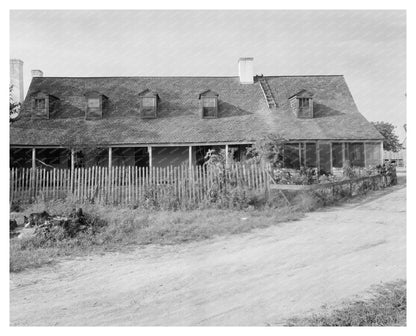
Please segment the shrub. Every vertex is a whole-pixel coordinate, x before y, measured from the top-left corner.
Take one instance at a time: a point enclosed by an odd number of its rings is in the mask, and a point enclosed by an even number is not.
[[[279,168],[283,167],[284,157],[284,147],[288,140],[279,135],[273,134],[269,134],[264,137],[260,139],[247,151],[247,155],[250,161],[255,163],[270,164],[274,168]]]

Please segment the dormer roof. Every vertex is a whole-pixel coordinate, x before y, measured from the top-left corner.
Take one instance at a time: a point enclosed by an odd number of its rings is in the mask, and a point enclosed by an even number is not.
[[[214,91],[213,91],[209,89],[207,90],[206,90],[202,92],[198,95],[198,99],[201,99],[201,97],[210,97],[214,98],[214,97],[216,98],[220,95]]]
[[[87,90],[84,94],[85,97],[97,97],[101,96],[105,98],[109,98],[108,97],[98,91],[92,90],[88,91]]]
[[[302,90],[295,94],[289,97],[289,99],[294,98],[292,97],[301,98],[313,98],[313,93],[311,93],[311,92],[304,89],[302,89]]]
[[[140,97],[156,97],[159,101],[160,97],[157,92],[149,89],[146,89],[142,91],[137,95]]]
[[[42,95],[51,97],[56,99],[60,99],[59,98],[51,94],[46,91],[42,90],[39,90],[32,92],[31,95],[32,96]]]

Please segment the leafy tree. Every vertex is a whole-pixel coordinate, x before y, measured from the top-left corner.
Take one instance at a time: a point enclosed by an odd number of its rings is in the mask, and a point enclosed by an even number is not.
[[[14,116],[19,113],[21,105],[21,104],[14,101],[12,93],[13,89],[13,85],[11,83],[9,86],[9,103],[10,107],[9,112],[9,122],[13,122],[16,118],[12,116]]]
[[[401,150],[403,148],[401,143],[400,143],[399,138],[395,133],[394,131],[396,127],[392,124],[387,122],[372,122],[372,123],[376,128],[384,137],[383,146],[384,150],[389,151],[397,152]]]

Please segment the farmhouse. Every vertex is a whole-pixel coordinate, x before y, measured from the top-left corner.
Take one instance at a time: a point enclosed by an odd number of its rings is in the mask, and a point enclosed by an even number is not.
[[[224,148],[233,155],[235,160],[243,160],[246,149],[258,139],[268,134],[277,134],[289,140],[285,150],[285,166],[293,168],[306,167],[316,167],[325,172],[330,172],[335,168],[341,168],[347,159],[354,166],[361,167],[380,164],[382,160],[382,136],[358,111],[343,75],[303,76],[254,76],[252,58],[241,58],[238,62],[238,76],[232,77],[44,77],[42,71],[32,70],[32,79],[19,116],[10,126],[10,166],[15,167],[51,166],[61,168],[87,167],[92,165],[105,166],[140,166],[199,165],[203,163],[206,152],[211,148]],[[17,77],[18,91],[22,92],[21,74],[23,63],[18,60],[11,60],[12,79]]]

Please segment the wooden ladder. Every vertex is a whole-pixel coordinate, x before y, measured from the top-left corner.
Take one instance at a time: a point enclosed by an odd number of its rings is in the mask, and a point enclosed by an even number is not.
[[[263,92],[265,98],[268,104],[269,108],[274,108],[278,107],[278,106],[272,92],[268,83],[265,77],[263,76],[258,76],[258,79]]]

